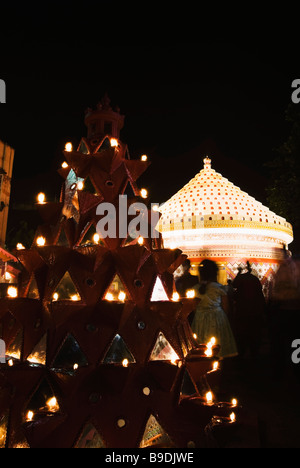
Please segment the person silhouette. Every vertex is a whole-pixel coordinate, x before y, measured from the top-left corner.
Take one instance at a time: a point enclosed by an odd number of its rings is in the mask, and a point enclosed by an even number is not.
[[[181,298],[182,297],[186,297],[186,295],[187,291],[193,289],[193,288],[198,282],[199,281],[197,276],[191,274],[190,272],[191,264],[189,259],[185,259],[182,265],[183,272],[182,275],[177,278],[175,282],[175,286],[177,291]]]
[[[242,268],[238,268],[238,273],[233,281],[232,285],[235,290],[235,304],[234,331],[240,357],[245,357],[248,351],[251,357],[256,358],[259,352],[261,341],[261,333],[266,304],[260,280],[256,276],[252,274],[252,269],[248,260],[247,262],[246,273],[242,273]]]
[[[205,344],[209,342],[213,336],[216,340],[216,344],[220,345],[220,350],[218,356],[221,359],[229,357],[233,357],[238,354],[236,344],[227,315],[228,307],[228,300],[225,288],[217,281],[218,267],[216,263],[210,260],[203,260],[199,267],[200,283],[194,287],[195,291],[195,295],[201,299],[196,309],[194,318],[191,327],[193,331],[197,336],[197,341],[201,344]]]
[[[270,296],[269,307],[269,320],[271,348],[271,365],[274,379],[283,379],[285,373],[288,369],[292,369],[292,373],[300,382],[300,364],[292,362],[293,347],[294,341],[300,339],[300,259],[296,256],[290,256],[286,255],[275,275]]]

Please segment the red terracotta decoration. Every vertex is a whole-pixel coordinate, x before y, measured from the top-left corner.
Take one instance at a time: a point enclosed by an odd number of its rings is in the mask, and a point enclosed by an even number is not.
[[[119,140],[119,131],[122,126],[122,115],[112,110],[106,97],[94,112],[90,110],[87,116],[88,138],[83,138],[77,151],[63,153],[68,166],[59,171],[64,179],[60,202],[37,205],[42,218],[31,249],[14,252],[22,267],[17,298],[0,298],[0,336],[6,343],[7,363],[0,365],[0,447],[61,448],[88,447],[118,448],[157,447],[205,447],[213,416],[223,416],[223,427],[227,428],[231,406],[219,415],[217,403],[207,405],[203,390],[212,374],[216,358],[205,356],[206,345],[199,347],[194,339],[187,319],[196,304],[196,299],[171,300],[174,289],[173,273],[185,258],[181,251],[164,249],[161,238],[145,240],[141,246],[136,239],[106,238],[97,243],[85,240],[90,228],[94,233],[99,219],[95,211],[100,202],[110,202],[118,209],[119,196],[125,193],[129,182],[135,196],[128,198],[128,206],[136,201],[148,203],[140,197],[136,182],[150,162],[129,159],[127,146]],[[150,301],[158,277],[169,300]],[[116,277],[123,296],[109,301],[107,294]],[[93,191],[78,190],[78,181],[89,181]],[[104,120],[111,123],[111,132],[105,135]],[[36,246],[38,236],[45,237],[45,246]],[[117,138],[117,146],[110,146],[110,137]]]

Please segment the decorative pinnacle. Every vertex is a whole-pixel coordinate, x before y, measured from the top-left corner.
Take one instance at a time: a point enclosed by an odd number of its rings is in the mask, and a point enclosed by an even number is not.
[[[211,169],[211,160],[207,155],[206,158],[203,160],[204,164],[204,169]]]

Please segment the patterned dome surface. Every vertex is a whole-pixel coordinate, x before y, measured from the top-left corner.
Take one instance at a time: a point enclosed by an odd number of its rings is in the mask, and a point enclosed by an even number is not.
[[[204,228],[211,228],[234,227],[252,229],[274,230],[278,232],[278,237],[286,243],[290,243],[293,239],[292,226],[284,218],[277,215],[268,208],[215,171],[211,166],[211,161],[207,156],[204,160],[204,168],[180,190],[158,209],[162,214],[159,225],[160,232]]]

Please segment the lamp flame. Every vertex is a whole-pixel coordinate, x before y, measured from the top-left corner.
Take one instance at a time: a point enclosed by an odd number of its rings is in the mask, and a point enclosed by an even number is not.
[[[41,247],[45,245],[46,241],[46,239],[42,236],[41,236],[37,238],[36,243],[37,245]]]
[[[213,402],[213,395],[211,391],[210,391],[206,393],[206,400],[207,404],[212,404]]]
[[[37,197],[38,203],[40,204],[44,204],[45,202],[45,194],[43,193],[39,193]]]
[[[111,137],[110,142],[111,147],[118,147],[119,144],[117,139],[116,138],[112,138]]]
[[[15,287],[12,286],[7,289],[7,295],[12,298],[16,298],[18,295],[18,291],[16,287]]]
[[[180,296],[179,296],[178,292],[174,292],[172,296],[172,301],[176,302],[179,301]]]
[[[58,411],[59,410],[59,406],[56,398],[55,396],[51,398],[46,402],[47,408],[48,406],[49,411],[54,412]]]
[[[186,291],[186,297],[191,299],[195,297],[195,290],[190,290]]]
[[[70,152],[72,151],[73,147],[73,146],[71,142],[67,142],[65,145],[65,151]]]

